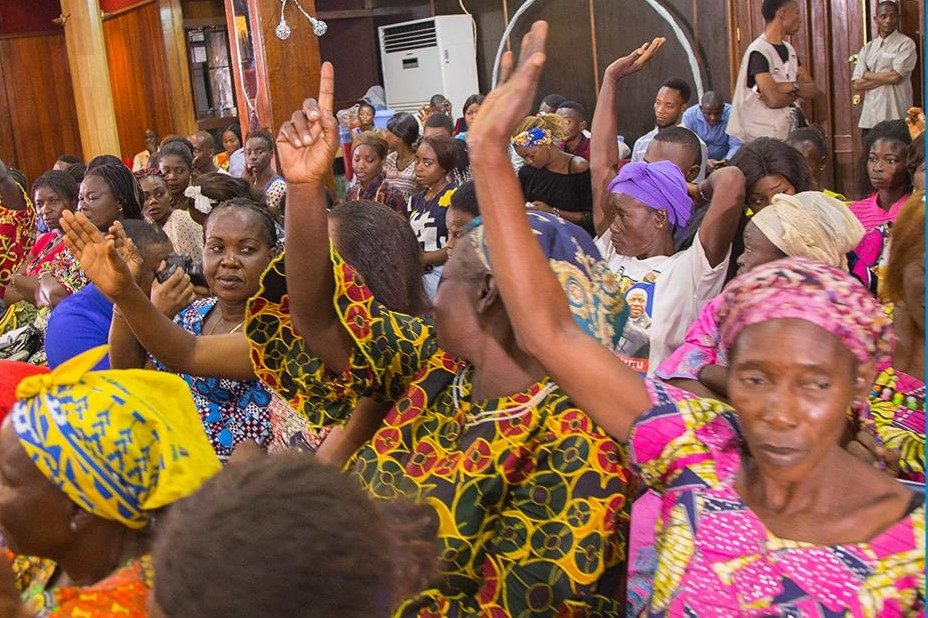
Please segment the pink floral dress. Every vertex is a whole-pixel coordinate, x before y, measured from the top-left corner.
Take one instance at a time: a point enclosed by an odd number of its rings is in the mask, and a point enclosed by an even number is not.
[[[780,538],[770,531],[740,498],[733,486],[741,461],[743,446],[734,409],[711,399],[693,399],[653,408],[636,422],[629,440],[631,461],[645,482],[661,496],[661,511],[657,544],[658,561],[647,616],[750,617],[787,616],[805,617],[854,616],[882,618],[923,615],[925,593],[925,506],[916,498],[908,515],[868,543],[824,546]]]

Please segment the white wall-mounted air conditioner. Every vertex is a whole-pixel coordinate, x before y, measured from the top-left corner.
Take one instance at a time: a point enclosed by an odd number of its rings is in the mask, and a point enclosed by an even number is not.
[[[468,15],[447,15],[379,27],[382,68],[388,107],[397,111],[415,112],[420,106],[428,104],[430,96],[441,93],[452,102],[454,115],[460,117],[463,113],[462,107],[467,97],[479,92],[477,74],[473,21]]]

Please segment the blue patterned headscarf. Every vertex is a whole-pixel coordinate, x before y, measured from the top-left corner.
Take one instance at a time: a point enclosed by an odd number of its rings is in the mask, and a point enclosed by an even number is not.
[[[617,346],[628,315],[628,308],[615,279],[587,232],[578,226],[552,214],[538,211],[526,211],[530,225],[551,267],[561,284],[575,322],[587,333],[611,349]],[[488,271],[492,272],[490,265],[482,220],[478,216],[466,227],[474,232],[467,237],[472,239],[478,257]]]

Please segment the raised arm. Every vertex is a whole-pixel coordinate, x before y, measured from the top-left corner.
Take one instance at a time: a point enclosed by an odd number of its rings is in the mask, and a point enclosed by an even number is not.
[[[106,237],[82,214],[76,215],[66,211],[62,216],[61,223],[67,245],[81,264],[82,269],[102,293],[115,303],[116,309],[110,331],[111,365],[118,368],[143,367],[147,360],[146,350],[172,371],[201,376],[246,379],[254,378],[247,341],[242,334],[196,337],[178,326],[157,307],[139,286],[130,264],[116,249],[116,237]],[[174,283],[185,274],[178,269],[166,283]],[[121,226],[114,224],[114,236],[122,235]],[[132,267],[139,268],[141,263],[137,262]],[[132,241],[122,239],[128,246]]]
[[[475,188],[481,204],[493,273],[521,347],[533,355],[580,408],[614,437],[624,440],[634,419],[651,405],[644,384],[640,376],[621,362],[612,352],[584,333],[573,320],[563,290],[534,237],[524,212],[524,197],[515,174],[505,165],[509,135],[521,119],[528,113],[545,59],[544,46],[547,30],[546,22],[536,22],[523,40],[520,66],[511,79],[499,86],[488,96],[468,134]],[[512,55],[507,53],[504,63],[504,76],[512,69]],[[536,303],[537,298],[549,299],[544,303]]]
[[[640,70],[660,48],[666,40],[662,37],[658,37],[627,55],[615,61],[606,68],[591,124],[591,154],[590,167],[593,197],[593,220],[596,233],[600,235],[609,227],[611,220],[609,210],[606,206],[606,189],[609,183],[615,176],[619,160],[617,137],[618,128],[617,115],[618,85],[621,79]]]
[[[288,273],[287,288],[293,325],[297,333],[312,343],[312,351],[334,372],[340,372],[347,367],[352,344],[349,335],[342,326],[333,305],[335,285],[329,248],[325,192],[325,183],[339,148],[338,123],[333,113],[334,85],[334,68],[328,61],[322,65],[318,100],[306,99],[301,110],[294,112],[290,121],[283,123],[276,141],[282,174],[288,184],[287,206],[285,216],[287,243],[285,266]]]
[[[700,190],[703,195],[711,196],[708,210],[697,233],[710,266],[715,267],[724,261],[737,232],[744,205],[745,193],[745,181],[743,173],[735,166],[727,166],[712,173],[709,178],[700,185]]]

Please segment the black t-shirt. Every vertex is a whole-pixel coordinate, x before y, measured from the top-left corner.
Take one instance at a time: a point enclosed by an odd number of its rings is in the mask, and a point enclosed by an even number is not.
[[[755,77],[757,74],[770,72],[770,66],[766,57],[760,51],[754,51],[749,55],[748,65],[747,86],[752,89],[755,85]],[[789,58],[789,51],[785,43],[775,44],[773,46],[784,63],[788,62]]]
[[[571,174],[561,174],[538,168],[534,168],[526,164],[519,171],[519,180],[527,202],[541,201],[559,210],[571,212],[592,212],[592,197],[591,176],[589,171]],[[585,229],[592,234],[591,225],[583,225]]]

